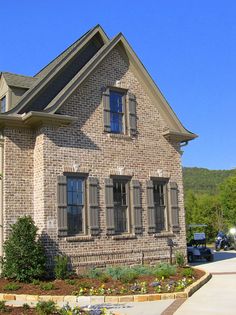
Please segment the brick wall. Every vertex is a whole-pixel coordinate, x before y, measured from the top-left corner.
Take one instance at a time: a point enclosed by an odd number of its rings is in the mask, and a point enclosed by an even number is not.
[[[177,249],[186,250],[185,235],[185,220],[184,213],[181,159],[179,144],[165,139],[161,134],[167,127],[160,115],[157,108],[152,102],[142,84],[136,76],[124,55],[120,53],[120,49],[114,49],[103,61],[100,65],[57,112],[78,117],[78,121],[71,126],[58,128],[42,126],[35,134],[25,133],[17,134],[17,132],[9,130],[12,138],[6,137],[6,158],[10,158],[10,151],[19,152],[19,157],[17,161],[14,159],[5,165],[5,171],[9,176],[14,163],[18,171],[11,179],[7,179],[4,185],[5,193],[5,209],[8,213],[6,223],[10,222],[17,212],[27,211],[31,214],[33,208],[35,221],[39,227],[49,256],[59,253],[64,253],[70,256],[73,264],[79,266],[112,263],[125,263],[132,264],[144,260],[148,262],[168,258],[169,250],[167,243],[167,237],[172,237],[177,244]],[[73,171],[73,164],[79,164],[79,170],[99,178],[99,200],[100,206],[99,213],[101,233],[96,237],[87,237],[75,239],[58,238],[57,229],[57,215],[56,188],[57,176],[66,171]],[[133,173],[133,179],[137,179],[141,182],[142,196],[142,217],[144,230],[142,235],[125,239],[115,239],[111,236],[106,236],[106,227],[104,197],[104,179],[117,172],[117,167],[123,167],[125,174]],[[162,234],[157,237],[148,234],[147,225],[146,182],[150,177],[157,174],[159,169],[172,180],[178,183],[179,191],[180,221],[181,228],[180,232]],[[137,97],[137,125],[138,135],[133,138],[126,136],[108,134],[104,132],[103,121],[103,107],[101,101],[101,91],[104,86],[114,86],[119,79],[121,87],[128,89]],[[14,179],[13,185],[18,187],[19,180],[24,180],[22,187],[18,192],[17,199],[25,200],[17,204],[6,195],[13,193],[14,189],[10,182]],[[19,143],[28,143],[28,147],[22,153],[20,147],[16,143],[15,137]],[[26,180],[30,188],[25,189]]]

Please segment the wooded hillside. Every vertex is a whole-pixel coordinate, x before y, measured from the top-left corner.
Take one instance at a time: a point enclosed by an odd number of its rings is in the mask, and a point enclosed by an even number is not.
[[[218,193],[217,185],[218,187],[218,185],[223,183],[226,178],[230,176],[236,176],[236,169],[230,170],[209,170],[205,168],[189,167],[184,167],[183,170],[184,189],[185,191],[186,192],[190,190],[197,194],[207,194],[214,195]]]

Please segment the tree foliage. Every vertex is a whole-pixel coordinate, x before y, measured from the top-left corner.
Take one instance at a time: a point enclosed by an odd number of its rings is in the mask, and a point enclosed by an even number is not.
[[[13,279],[20,281],[25,282],[31,281],[32,279],[41,277],[45,271],[45,264],[46,260],[43,247],[38,239],[37,241],[37,228],[34,223],[34,222],[30,216],[19,217],[15,224],[11,225],[11,231],[9,237],[4,244],[5,256],[3,262],[3,275],[8,278]]]
[[[236,175],[235,170],[229,171],[212,171],[204,169],[190,168],[191,169],[185,168],[184,171],[185,195],[186,223],[189,224],[207,224],[207,228],[202,229],[206,234],[207,239],[210,241],[214,239],[218,231],[221,230],[227,232],[229,228],[236,225]],[[192,237],[188,230],[188,238]],[[200,232],[202,230],[198,228],[196,232]],[[193,173],[195,173],[193,177]]]

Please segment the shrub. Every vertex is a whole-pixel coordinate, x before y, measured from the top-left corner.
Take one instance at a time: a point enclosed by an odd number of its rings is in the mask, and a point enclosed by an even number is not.
[[[67,278],[69,274],[68,269],[68,258],[66,256],[60,255],[55,257],[55,265],[54,269],[55,277],[58,279],[63,279]]]
[[[182,252],[178,251],[176,251],[175,256],[175,258],[177,266],[182,267],[185,265],[185,261],[184,254]]]
[[[77,281],[74,279],[67,279],[64,281],[68,284],[73,286],[76,285]]]
[[[175,275],[176,273],[176,267],[172,265],[165,263],[161,263],[154,267],[153,273],[156,277],[163,278],[161,277],[168,278],[172,275]]]
[[[88,282],[84,281],[80,281],[78,284],[78,287],[86,289],[89,289],[93,286]]]
[[[6,291],[16,291],[20,289],[21,287],[19,284],[12,282],[7,284],[2,288]]]
[[[0,301],[0,311],[1,313],[5,313],[8,312],[8,307],[7,309],[6,302],[4,301]]]
[[[37,228],[34,224],[34,222],[30,216],[19,217],[15,224],[11,225],[11,231],[8,239],[4,242],[5,257],[3,261],[3,275],[8,278],[17,280],[23,282],[28,282],[35,278],[39,278],[43,275],[45,268],[45,264],[46,260],[44,251],[42,246],[39,240],[36,240],[37,234]]]
[[[125,269],[123,273],[122,273],[120,277],[120,281],[123,283],[131,283],[135,281],[138,277],[138,275],[137,271],[130,269]]]
[[[54,284],[50,282],[45,282],[47,283],[41,283],[40,285],[40,289],[45,291],[54,290],[55,289],[55,285]]]
[[[181,271],[181,275],[184,277],[189,277],[189,278],[193,276],[194,270],[191,268],[186,268]]]
[[[106,270],[106,274],[110,276],[113,280],[120,280],[125,268],[120,266],[115,266],[113,267],[108,267]]]
[[[132,270],[136,271],[138,274],[139,275],[152,275],[152,272],[151,267],[146,265],[147,266],[143,265],[139,265],[132,267]]]
[[[41,281],[38,279],[33,279],[32,282],[33,285],[37,286],[41,284]]]
[[[43,302],[38,302],[36,305],[36,313],[39,315],[50,315],[56,312],[57,310],[55,302],[51,301],[41,301]]]

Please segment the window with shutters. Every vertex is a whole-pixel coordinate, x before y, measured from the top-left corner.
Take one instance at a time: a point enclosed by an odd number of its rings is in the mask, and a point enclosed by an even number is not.
[[[168,205],[167,190],[167,182],[165,181],[153,181],[153,190],[154,210],[154,214],[155,224],[156,230],[157,232],[166,230],[168,225],[167,224],[167,209]]]
[[[117,234],[124,233],[129,231],[129,224],[128,226],[129,218],[129,181],[122,179],[113,179],[113,190],[114,212],[114,219],[115,233]]]
[[[124,89],[112,87],[113,88],[106,88],[103,93],[104,118],[104,130],[111,133],[118,134],[123,134],[132,136],[136,135],[136,99],[134,95],[128,92]]]
[[[74,177],[67,177],[67,217],[68,231],[68,235],[74,235],[82,233],[85,233],[85,180],[84,178]]]

